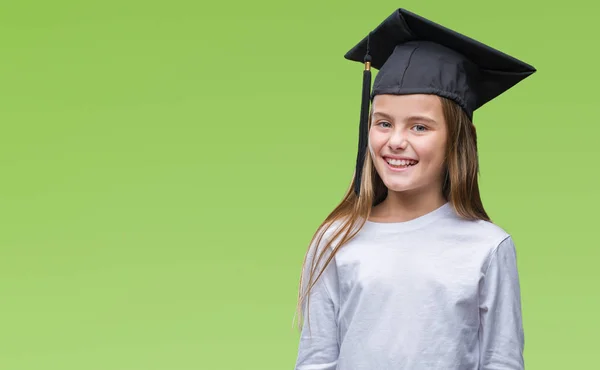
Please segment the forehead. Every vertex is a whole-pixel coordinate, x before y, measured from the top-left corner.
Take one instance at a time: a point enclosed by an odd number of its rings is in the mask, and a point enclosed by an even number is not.
[[[436,95],[430,94],[391,95],[391,94],[385,94],[381,95],[375,95],[373,102],[373,112],[375,113],[379,112],[398,117],[413,115],[429,115],[436,118],[439,118],[443,116],[442,106],[440,98]]]

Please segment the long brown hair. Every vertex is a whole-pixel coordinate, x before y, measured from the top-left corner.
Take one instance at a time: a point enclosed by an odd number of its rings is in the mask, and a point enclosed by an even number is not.
[[[298,295],[298,303],[296,313],[300,318],[304,318],[303,304],[305,299],[310,299],[310,291],[340,248],[357,234],[371,214],[372,207],[382,202],[387,197],[387,188],[376,171],[369,150],[367,150],[362,173],[360,198],[353,191],[355,175],[342,200],[323,222],[313,236],[303,262]],[[447,127],[448,138],[446,148],[443,190],[443,195],[460,217],[469,220],[483,220],[490,221],[481,201],[478,183],[478,160],[476,132],[475,127],[460,106],[451,100],[437,96],[441,99],[443,112]],[[320,247],[324,235],[333,224],[339,225],[326,239],[324,246]],[[312,246],[318,246],[322,250],[317,258],[309,258],[309,252],[313,250]],[[305,284],[305,272],[310,272],[307,282],[311,282],[303,292]],[[323,266],[314,280],[317,266]],[[334,241],[338,241],[332,251],[329,251]],[[324,264],[321,261],[327,253],[328,257]],[[313,261],[312,266],[306,266],[309,259]],[[367,124],[371,127],[371,113]],[[302,326],[302,319],[297,326],[299,330]]]

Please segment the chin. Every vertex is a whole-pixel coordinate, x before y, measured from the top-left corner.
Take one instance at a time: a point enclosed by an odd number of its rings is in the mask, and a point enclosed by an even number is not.
[[[388,191],[399,192],[407,192],[415,189],[414,187],[406,186],[387,186],[386,184]]]
[[[387,182],[383,180],[384,185],[386,186],[389,191],[400,192],[402,192],[412,190],[416,188],[417,187],[413,185],[415,184],[405,183],[391,182]]]

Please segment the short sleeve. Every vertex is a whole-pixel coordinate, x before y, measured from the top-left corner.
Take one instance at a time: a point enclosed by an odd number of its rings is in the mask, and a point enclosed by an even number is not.
[[[492,252],[488,261],[488,266],[480,286],[480,370],[519,370],[524,369],[523,353],[524,349],[524,335],[522,321],[520,286],[517,264],[516,249],[512,239],[509,235]]]
[[[304,301],[304,311],[303,324],[299,344],[295,370],[332,370],[336,369],[339,352],[337,325],[338,304],[337,293],[338,286],[337,279],[337,269],[334,257],[313,287],[308,302],[309,308],[307,312],[307,300]],[[313,244],[309,251],[305,266],[310,269],[314,260],[322,250],[317,250]],[[330,254],[326,253],[321,260],[313,278],[313,280],[320,271]],[[308,272],[306,268],[303,272],[304,281],[308,281]],[[307,284],[302,286],[304,293]]]

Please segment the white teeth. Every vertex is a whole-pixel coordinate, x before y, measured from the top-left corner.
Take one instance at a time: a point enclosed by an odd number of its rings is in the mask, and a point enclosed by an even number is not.
[[[401,160],[386,158],[386,160],[389,164],[397,166],[404,166],[413,165],[417,163],[417,161],[409,160]]]

